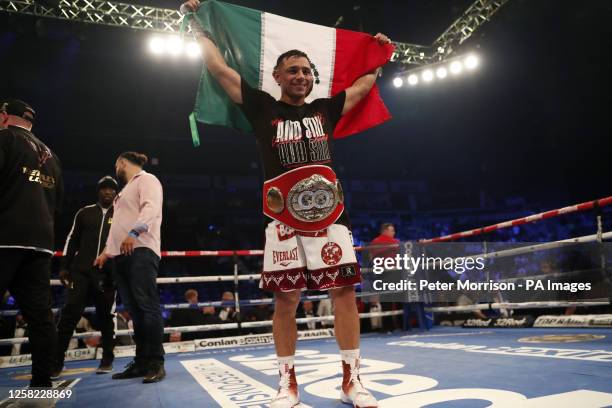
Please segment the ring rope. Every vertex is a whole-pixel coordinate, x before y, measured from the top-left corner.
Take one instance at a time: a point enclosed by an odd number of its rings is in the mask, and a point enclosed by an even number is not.
[[[612,239],[612,231],[601,234],[595,234],[572,238],[540,244],[532,245],[493,252],[476,255],[472,255],[464,257],[466,259],[482,257],[487,258],[499,258],[524,254],[538,251],[542,251],[564,246],[568,244],[579,243],[597,242],[600,237],[604,240],[608,239]]]
[[[174,327],[164,327],[164,334],[174,333],[223,330],[239,329],[238,323],[223,323],[219,324],[199,325]],[[403,315],[403,310],[363,313],[358,314],[360,318],[382,317]],[[303,324],[311,322],[316,322],[333,321],[335,317],[332,315],[328,316],[296,318],[296,324]],[[272,320],[264,320],[266,321],[246,322],[241,323],[242,328],[255,328],[272,326]],[[0,345],[4,345],[21,344],[29,342],[28,337],[19,337],[21,338],[0,339]],[[89,332],[77,333],[72,336],[74,338],[84,338],[100,336],[102,332],[96,331]],[[125,330],[115,330],[115,336],[131,335],[135,332],[129,328]]]
[[[607,197],[557,209],[544,212],[487,226],[460,232],[434,238],[418,240],[422,243],[445,242],[467,237],[479,235],[510,227],[539,221],[571,213],[584,211],[596,208],[600,208],[612,204],[612,196]]]
[[[241,306],[254,306],[264,304],[274,304],[275,302],[274,298],[264,298],[260,299],[254,299],[240,300],[239,302]],[[235,301],[218,301],[200,302],[196,305],[201,308],[210,306],[217,307],[228,307],[235,306]],[[165,310],[187,309],[193,306],[188,303],[176,303],[174,304],[167,304],[161,305],[161,308]],[[300,302],[307,301],[317,301],[331,298],[327,293],[322,295],[313,295],[303,296],[300,298]],[[380,295],[400,293],[396,291],[383,291],[374,293],[364,292],[358,292],[355,294],[357,298],[366,297],[370,297],[374,295]],[[0,310],[0,316],[14,316],[20,313],[19,309]],[[92,313],[96,312],[96,308],[92,306],[84,308],[84,313]],[[59,312],[61,308],[53,308],[52,311],[54,314]],[[116,307],[115,311],[122,311],[124,307],[120,306]]]
[[[429,239],[422,239],[417,242],[424,243],[452,241],[456,239],[488,233],[496,230],[538,221],[562,215],[603,207],[612,204],[612,196],[611,196],[540,213],[487,226]],[[206,257],[210,256],[215,257],[252,256],[263,256],[263,250],[186,250],[182,251],[161,251],[161,257]],[[362,251],[371,248],[375,246],[357,246],[353,248],[357,251]],[[53,256],[58,257],[63,256],[63,251],[56,251]],[[389,246],[382,245],[384,248]]]
[[[462,306],[432,307],[425,308],[425,311],[430,312],[458,312],[482,310],[511,309],[525,309],[550,308],[573,307],[571,306],[583,307],[606,306],[610,304],[609,300],[604,298],[599,298],[586,301],[537,301],[518,303],[502,303],[480,304]]]

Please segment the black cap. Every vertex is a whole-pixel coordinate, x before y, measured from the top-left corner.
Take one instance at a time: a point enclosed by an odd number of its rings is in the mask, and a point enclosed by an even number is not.
[[[111,188],[116,191],[118,191],[118,184],[116,180],[112,177],[110,176],[106,176],[104,177],[98,181],[97,188],[98,191],[103,188]]]
[[[33,123],[35,118],[35,111],[30,105],[23,101],[16,99],[10,98],[0,99],[0,112],[5,112],[5,113],[23,118]]]

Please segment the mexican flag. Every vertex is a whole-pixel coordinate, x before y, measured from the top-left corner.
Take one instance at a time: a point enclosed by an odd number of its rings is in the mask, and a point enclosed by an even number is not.
[[[197,12],[190,14],[185,18],[195,18],[205,30],[210,32],[228,65],[234,69],[251,85],[267,92],[277,99],[280,99],[280,89],[273,80],[272,72],[278,56],[288,50],[297,49],[306,53],[318,71],[320,83],[314,85],[313,90],[306,101],[332,96],[350,86],[356,79],[389,61],[394,47],[389,44],[382,46],[369,34],[321,26],[214,0],[203,1]],[[203,123],[226,126],[242,131],[251,132],[251,126],[240,110],[229,98],[205,67],[201,77],[194,111],[191,117],[191,126],[194,145],[199,145],[195,120]],[[342,138],[377,125],[389,119],[390,115],[375,85],[366,98],[341,119],[334,131],[335,138]]]

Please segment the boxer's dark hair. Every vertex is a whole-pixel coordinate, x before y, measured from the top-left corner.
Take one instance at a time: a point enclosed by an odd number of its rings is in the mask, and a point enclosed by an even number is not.
[[[285,59],[292,57],[303,57],[307,59],[312,66],[312,63],[310,59],[306,53],[302,51],[295,49],[284,52],[277,59],[276,65],[275,65],[274,69],[278,69],[278,68],[284,60]]]
[[[148,162],[148,158],[145,154],[131,151],[127,151],[129,152],[124,152],[120,154],[119,158],[122,158],[138,166],[142,167]]]

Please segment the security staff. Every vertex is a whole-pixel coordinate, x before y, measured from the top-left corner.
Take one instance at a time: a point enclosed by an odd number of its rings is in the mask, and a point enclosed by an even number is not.
[[[0,99],[0,266],[0,297],[9,289],[28,324],[32,358],[32,370],[31,387],[51,387],[50,374],[52,362],[52,354],[48,352],[56,347],[57,336],[51,309],[50,271],[54,245],[54,219],[62,201],[63,187],[60,162],[57,156],[31,132],[35,117],[35,111],[28,103],[14,99]]]
[[[66,302],[62,310],[58,328],[58,347],[52,377],[59,377],[64,365],[64,357],[74,331],[88,301],[93,298],[96,309],[96,315],[102,335],[103,356],[96,373],[101,374],[111,372],[114,358],[114,313],[115,289],[112,278],[111,262],[102,269],[93,268],[93,262],[104,248],[113,217],[113,202],[118,190],[118,184],[111,176],[100,179],[97,185],[98,200],[96,204],[85,206],[76,213],[73,224],[65,244],[60,273],[60,279],[68,291]]]

